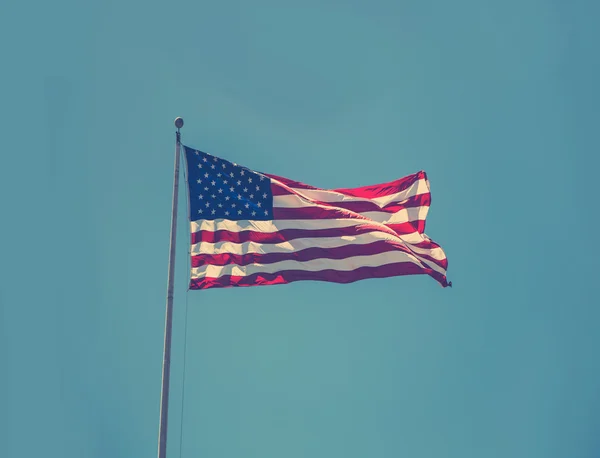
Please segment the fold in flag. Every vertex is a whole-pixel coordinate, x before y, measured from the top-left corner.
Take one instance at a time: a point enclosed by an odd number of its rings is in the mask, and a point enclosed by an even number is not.
[[[444,287],[452,285],[446,279],[447,260],[444,251],[424,233],[426,216],[431,202],[429,183],[424,171],[388,183],[357,188],[325,190],[273,175],[257,172],[197,150],[184,146],[187,165],[191,235],[191,274],[190,289],[283,284],[303,280],[314,280],[341,283],[349,283],[364,279],[420,274],[430,275]]]

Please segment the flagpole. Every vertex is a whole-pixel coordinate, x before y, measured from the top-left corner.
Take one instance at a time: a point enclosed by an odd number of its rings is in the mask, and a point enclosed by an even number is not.
[[[177,216],[178,202],[179,174],[180,152],[180,129],[184,123],[182,118],[179,117],[175,119],[175,125],[177,129],[176,138],[174,176],[170,240],[167,295],[165,321],[164,344],[162,375],[162,382],[160,414],[158,454],[158,458],[166,458],[169,394],[171,345],[174,287],[174,276],[176,245]]]

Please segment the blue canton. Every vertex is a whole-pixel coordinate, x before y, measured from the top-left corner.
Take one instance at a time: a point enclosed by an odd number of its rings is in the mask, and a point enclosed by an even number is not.
[[[271,181],[268,177],[238,165],[197,150],[184,146],[187,162],[187,175],[189,189],[190,211],[190,217],[192,221],[201,219],[212,220],[218,219],[239,220],[273,220],[273,196],[271,190]]]

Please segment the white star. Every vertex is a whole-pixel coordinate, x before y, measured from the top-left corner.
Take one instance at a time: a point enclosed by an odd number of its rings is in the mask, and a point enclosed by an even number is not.
[[[237,197],[239,201],[240,199],[241,201],[242,197],[239,193]]]
[[[199,214],[202,214],[203,212],[202,208],[201,210],[200,208],[198,211]]]
[[[236,206],[236,204],[234,203],[232,203],[232,208],[235,208]]]
[[[260,208],[262,204],[260,203],[262,202],[258,202],[257,205],[259,208]]]
[[[267,198],[267,194],[265,192],[263,195],[263,199],[266,199]]]
[[[215,164],[212,164],[211,167],[211,169],[215,169]]]
[[[230,188],[230,192],[234,192],[234,187],[230,187],[229,190]]]
[[[263,181],[264,180],[264,176],[261,175],[260,177],[260,181]]]
[[[241,181],[238,180],[237,183],[238,187],[239,186],[241,185]]]
[[[243,192],[246,192],[244,193],[248,192],[248,188],[246,186],[243,190]]]
[[[200,184],[202,183],[202,181],[199,177],[199,179],[197,179],[197,183]]]
[[[230,174],[231,179],[232,178],[234,178],[234,174],[232,171]]]
[[[215,186],[216,184],[217,183],[213,180],[211,183],[212,186]]]
[[[249,178],[248,181],[250,183],[252,183],[252,178]]]
[[[221,195],[223,193],[223,189],[219,188],[221,189],[218,189],[218,191]]]
[[[225,211],[225,215],[228,216],[229,216],[229,211]]]
[[[265,216],[269,215],[268,214],[268,212],[266,209],[264,212]]]
[[[208,187],[204,187],[204,190],[207,191],[210,189]]]
[[[245,208],[247,208],[248,209],[250,205],[251,204],[247,203],[245,204]]]
[[[225,169],[226,168],[226,164],[224,163],[222,163],[222,168]]]
[[[230,196],[226,196],[225,199],[226,201],[230,200]]]
[[[241,215],[242,214],[242,210],[238,210],[238,215]]]
[[[217,158],[217,157],[214,157],[213,159],[216,163],[218,159]]]
[[[215,196],[217,195],[213,194],[210,196],[214,199],[217,197]]]
[[[257,192],[258,190],[259,192],[260,188],[257,184],[256,189]]]
[[[203,199],[203,195],[202,194],[198,196],[200,198],[198,199]]]
[[[204,175],[205,178],[208,178],[209,176],[208,172],[207,174],[206,172]]]
[[[220,208],[224,207],[223,206],[222,203],[219,203],[218,206]]]
[[[218,173],[217,176],[218,177],[220,178],[222,175],[221,173]]]
[[[250,194],[249,198],[252,199],[254,198],[254,194]]]
[[[256,215],[256,211],[254,211],[251,213],[253,217],[254,216]]]
[[[207,158],[205,157],[203,157],[203,162],[207,162]]]
[[[213,216],[216,212],[216,211],[214,208],[211,212],[212,215],[213,213]]]
[[[195,154],[198,155],[200,154],[199,151],[195,151]]]
[[[200,168],[202,168],[202,164],[199,163],[198,166],[198,168],[202,169]]]
[[[225,184],[228,184],[228,180],[223,180],[224,185]]]
[[[245,175],[245,171],[243,170],[241,170],[240,175],[243,176]]]
[[[204,205],[208,208],[210,206],[210,202],[208,202]]]

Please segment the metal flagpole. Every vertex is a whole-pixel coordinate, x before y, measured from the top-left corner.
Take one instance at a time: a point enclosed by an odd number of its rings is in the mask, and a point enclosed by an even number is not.
[[[184,123],[182,118],[179,117],[175,119],[175,125],[177,129],[176,136],[173,194],[171,224],[167,295],[165,323],[162,381],[159,431],[158,458],[166,458],[169,392],[170,376],[170,364],[174,289],[174,274],[176,247],[177,213],[178,205],[179,172],[180,154],[180,129]]]

